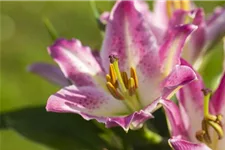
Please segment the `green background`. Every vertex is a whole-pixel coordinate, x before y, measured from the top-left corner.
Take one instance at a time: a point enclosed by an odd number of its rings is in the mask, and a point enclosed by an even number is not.
[[[17,2],[4,2],[0,1],[1,9],[1,33],[0,41],[1,49],[1,87],[1,101],[0,110],[1,112],[10,111],[21,108],[26,107],[44,105],[49,96],[60,88],[54,85],[53,85],[26,71],[27,66],[35,62],[45,62],[54,63],[47,53],[46,48],[48,46],[52,43],[51,39],[42,21],[43,17],[48,17],[61,37],[70,38],[74,37],[81,40],[84,45],[88,45],[93,49],[99,49],[101,45],[101,36],[89,2]],[[43,145],[30,141],[12,130],[1,130],[0,143],[0,150],[44,150],[49,149]],[[201,69],[201,72],[205,80],[208,87],[214,87],[215,79],[221,71],[223,55],[222,54],[222,42],[220,42],[206,57],[204,65]],[[224,1],[210,2],[199,1],[201,2],[196,2],[198,6],[204,7],[207,12],[211,12],[218,4],[223,5]],[[100,11],[110,10],[112,6],[113,2],[97,2],[97,6]],[[40,122],[40,124],[44,124],[46,122]]]

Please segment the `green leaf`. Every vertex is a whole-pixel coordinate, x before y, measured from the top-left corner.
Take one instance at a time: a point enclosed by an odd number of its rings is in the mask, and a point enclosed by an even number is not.
[[[50,113],[46,111],[44,107],[37,107],[33,108],[27,108],[19,110],[12,112],[1,113],[1,121],[0,125],[1,129],[11,128],[30,140],[41,143],[56,149],[67,150],[77,149],[82,150],[97,150],[110,147],[105,142],[105,141],[99,136],[103,134],[103,130],[98,127],[91,121],[86,121],[78,115],[70,114],[66,114]]]

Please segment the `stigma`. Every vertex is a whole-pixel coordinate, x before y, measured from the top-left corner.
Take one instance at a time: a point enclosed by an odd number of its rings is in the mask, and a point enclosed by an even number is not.
[[[125,72],[120,71],[119,66],[118,59],[116,56],[112,55],[109,56],[110,61],[109,70],[109,74],[106,75],[106,85],[109,91],[113,97],[119,100],[123,100],[136,94],[136,90],[138,87],[138,80],[136,72],[134,68],[132,66],[130,69],[130,77],[127,76],[129,75]]]
[[[224,133],[222,125],[222,121],[223,117],[221,114],[215,115],[209,113],[209,102],[211,94],[211,91],[208,89],[203,89],[204,97],[204,117],[202,121],[202,129],[196,132],[196,136],[197,140],[204,143],[208,146],[213,149],[216,149],[217,144],[218,140],[222,139],[224,135]],[[216,132],[217,137],[212,137]],[[211,128],[212,128],[212,130],[208,130]]]

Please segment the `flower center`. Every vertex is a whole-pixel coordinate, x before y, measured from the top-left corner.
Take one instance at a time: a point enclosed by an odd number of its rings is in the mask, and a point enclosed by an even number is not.
[[[196,137],[199,141],[204,143],[208,146],[214,150],[218,149],[217,148],[217,146],[218,140],[222,139],[224,135],[224,133],[221,120],[222,122],[223,117],[221,114],[215,115],[210,114],[209,111],[209,103],[211,92],[209,89],[203,89],[204,97],[204,118],[202,121],[202,130],[197,131],[196,133]],[[209,130],[210,126],[212,129],[212,131]],[[216,136],[218,137],[213,137]]]
[[[107,81],[106,85],[109,91],[113,97],[119,100],[124,100],[124,102],[128,107],[129,109],[133,111],[137,110],[141,108],[141,105],[139,101],[139,98],[137,90],[138,86],[138,78],[136,72],[136,71],[132,66],[130,69],[130,78],[129,78],[127,73],[125,72],[121,72],[119,68],[118,59],[116,56],[112,55],[110,57],[109,55],[110,61],[109,70],[109,74],[106,75],[106,81]]]
[[[167,0],[166,3],[166,8],[168,17],[171,18],[174,11],[180,9],[185,10],[187,11],[191,9],[190,5],[191,5],[190,1],[188,0]]]

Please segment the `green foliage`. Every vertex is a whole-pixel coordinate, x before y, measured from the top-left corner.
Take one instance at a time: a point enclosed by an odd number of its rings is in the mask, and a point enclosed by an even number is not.
[[[65,114],[47,113],[44,107],[36,107],[32,108],[28,108],[6,113],[1,113],[1,123],[0,125],[1,129],[12,129],[16,131],[25,137],[29,139],[46,145],[52,147],[56,149],[67,150],[75,149],[86,150],[88,149],[93,150],[102,149],[105,147],[109,147],[99,135],[104,133],[103,131],[90,121],[86,121],[78,115],[70,114]]]

